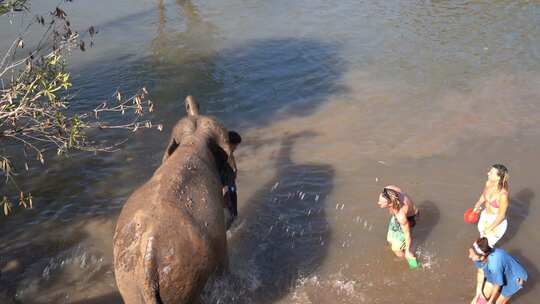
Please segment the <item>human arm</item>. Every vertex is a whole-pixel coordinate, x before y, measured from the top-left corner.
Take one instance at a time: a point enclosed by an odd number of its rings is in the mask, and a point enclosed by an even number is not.
[[[484,275],[483,270],[479,268],[477,271],[476,289],[475,294],[471,302],[471,304],[476,304],[477,302],[478,297],[482,295],[482,290],[484,279],[485,278]]]
[[[488,304],[492,304],[496,303],[501,291],[502,286],[506,283],[505,272],[505,259],[502,253],[496,249],[487,257],[487,264],[484,270],[485,274],[487,280],[490,284],[489,293],[489,299]],[[490,275],[486,275],[487,271]]]
[[[488,304],[494,304],[496,303],[501,291],[501,287],[500,285],[492,284],[490,298],[487,303]]]
[[[478,211],[480,208],[485,202],[485,196],[486,188],[484,188],[484,190],[477,201],[474,206],[474,211]],[[486,185],[487,187],[487,184]]]
[[[412,242],[411,231],[410,227],[409,222],[406,216],[402,214],[401,214],[397,216],[397,219],[400,225],[404,235],[405,239],[405,257],[408,258],[413,258],[415,257],[413,252],[412,251]]]
[[[235,184],[236,177],[235,164],[234,158],[229,157],[222,167],[221,170],[220,175],[222,186],[223,195],[224,195],[229,191],[231,191],[231,187]]]

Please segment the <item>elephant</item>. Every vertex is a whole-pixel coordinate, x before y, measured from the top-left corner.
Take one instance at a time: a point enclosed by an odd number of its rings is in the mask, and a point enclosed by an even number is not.
[[[225,204],[220,177],[223,168],[233,157],[227,129],[213,117],[199,115],[199,108],[193,97],[188,96],[185,100],[187,116],[177,122],[173,130],[160,166],[149,180],[133,192],[123,207],[118,219],[113,239],[113,260],[116,282],[121,295],[126,304],[173,303],[196,303],[209,276],[215,273],[221,273],[228,268],[227,240],[223,208]]]

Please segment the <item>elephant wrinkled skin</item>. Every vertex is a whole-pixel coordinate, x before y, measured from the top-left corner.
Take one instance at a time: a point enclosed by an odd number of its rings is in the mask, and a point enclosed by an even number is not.
[[[232,159],[227,130],[214,118],[199,115],[198,106],[190,95],[186,99],[186,108],[188,116],[180,120],[174,128],[161,165],[150,179],[133,193],[124,206],[118,219],[114,237],[113,251],[115,276],[119,290],[126,304],[151,303],[188,303],[197,302],[200,294],[208,278],[213,272],[225,270],[228,262],[226,234],[223,211],[224,201],[220,179],[221,166]]]

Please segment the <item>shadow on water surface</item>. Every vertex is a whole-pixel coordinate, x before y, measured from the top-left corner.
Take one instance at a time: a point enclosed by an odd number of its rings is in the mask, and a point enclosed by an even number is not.
[[[138,154],[155,153],[161,147],[165,146],[170,131],[178,119],[184,116],[183,99],[188,95],[194,95],[199,102],[203,113],[216,116],[229,127],[241,130],[250,127],[264,127],[287,115],[309,115],[332,96],[344,92],[344,88],[339,84],[346,67],[339,54],[341,48],[339,44],[307,38],[276,38],[247,40],[235,45],[224,48],[219,27],[204,18],[192,1],[177,0],[166,5],[161,0],[156,7],[157,12],[149,12],[157,18],[155,36],[146,47],[149,52],[143,52],[143,56],[129,56],[100,58],[98,62],[87,64],[79,70],[79,77],[74,80],[75,87],[80,85],[87,89],[78,95],[89,110],[103,100],[110,99],[110,95],[118,88],[130,93],[142,86],[147,87],[156,106],[156,113],[150,113],[148,118],[164,125],[164,132],[149,132],[132,139],[139,144],[143,142],[146,147],[140,147]],[[107,139],[114,141],[125,135],[120,132],[111,132]]]
[[[525,188],[514,194],[511,193],[510,196],[509,207],[507,212],[508,224],[508,228],[505,234],[502,238],[498,244],[498,246],[503,246],[512,240],[518,232],[522,223],[526,220],[526,218],[529,214],[530,205],[535,196],[534,192],[531,189]]]
[[[124,303],[119,293],[118,292],[114,292],[109,294],[103,295],[90,299],[82,300],[74,302],[70,302],[69,304],[120,304]]]
[[[231,268],[232,275],[224,279],[226,288],[215,288],[223,283],[219,279],[207,285],[205,293],[205,303],[274,303],[293,290],[299,279],[307,277],[315,272],[326,256],[331,235],[325,212],[325,202],[333,187],[334,169],[327,164],[299,163],[291,160],[291,153],[295,140],[313,134],[304,133],[284,137],[278,157],[276,176],[251,197],[240,211],[237,225],[229,241]]]
[[[510,250],[509,253],[517,259],[520,263],[526,270],[528,274],[528,279],[523,288],[517,293],[512,298],[512,302],[516,301],[516,299],[519,299],[524,296],[530,292],[532,292],[537,284],[539,277],[539,272],[534,263],[527,258],[522,254],[520,250]],[[526,255],[530,256],[533,252],[527,252]]]
[[[440,212],[436,204],[431,201],[427,200],[422,202],[418,205],[418,209],[420,213],[417,219],[417,225],[414,229],[414,237],[415,243],[419,246],[424,245],[429,236],[434,228],[438,224],[440,217]]]
[[[143,48],[139,45],[135,49],[144,49],[148,52],[136,51],[137,56],[124,55],[117,57],[99,58],[99,62],[92,62],[79,69],[74,83],[91,90],[80,96],[85,102],[91,104],[108,98],[119,87],[128,92],[133,91],[144,85],[148,88],[156,105],[156,113],[153,117],[160,122],[164,122],[165,130],[170,130],[179,116],[184,114],[182,102],[186,95],[193,95],[201,102],[201,110],[205,113],[217,116],[228,125],[265,126],[286,115],[308,115],[314,111],[331,96],[346,91],[339,83],[347,67],[340,56],[341,44],[303,37],[299,38],[292,37],[243,40],[233,45],[227,45],[220,28],[201,14],[198,6],[191,1],[178,0],[164,5],[162,0],[156,6],[156,10],[148,14],[155,14],[156,34]]]

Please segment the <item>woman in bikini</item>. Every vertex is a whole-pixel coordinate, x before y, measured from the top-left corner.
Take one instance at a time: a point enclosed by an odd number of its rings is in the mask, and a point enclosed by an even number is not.
[[[412,245],[411,230],[416,224],[415,218],[418,213],[418,210],[409,196],[402,191],[399,187],[392,185],[385,187],[379,196],[378,205],[382,208],[387,208],[392,216],[391,216],[388,228],[387,239],[396,256],[400,257],[413,258],[415,257],[412,251]]]
[[[487,237],[489,244],[492,248],[502,237],[506,230],[508,225],[506,217],[506,213],[508,206],[509,199],[508,198],[508,170],[504,165],[498,164],[494,164],[487,173],[488,178],[486,182],[484,190],[474,207],[474,211],[479,211],[483,204],[485,208],[481,213],[478,225],[478,229],[480,233],[480,237]]]

